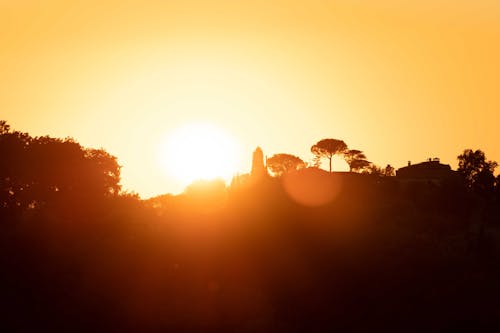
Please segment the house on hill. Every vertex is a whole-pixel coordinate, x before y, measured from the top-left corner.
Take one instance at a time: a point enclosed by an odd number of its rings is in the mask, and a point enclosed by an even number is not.
[[[400,168],[396,171],[396,176],[399,181],[406,182],[421,182],[432,183],[437,185],[441,185],[446,180],[452,179],[456,177],[456,172],[451,169],[450,165],[446,164],[442,164],[438,158],[433,159],[429,158],[427,161],[416,164],[412,164],[409,161],[407,166]]]

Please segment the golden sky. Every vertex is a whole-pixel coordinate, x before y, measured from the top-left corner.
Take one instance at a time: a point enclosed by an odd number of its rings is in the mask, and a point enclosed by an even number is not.
[[[0,0],[0,119],[6,119],[12,127],[34,135],[71,136],[85,146],[102,147],[120,159],[123,186],[146,197],[157,194],[182,191],[182,185],[167,176],[158,156],[161,143],[172,130],[191,122],[210,122],[223,129],[240,143],[242,154],[238,170],[249,171],[252,150],[259,144],[267,155],[286,151],[310,161],[309,147],[320,139],[328,137],[342,139],[352,148],[364,150],[370,160],[380,165],[405,166],[408,160],[419,162],[429,157],[439,157],[456,168],[456,156],[465,148],[481,148],[490,159],[500,161],[498,122],[500,116],[500,2],[496,0],[442,0],[398,1],[327,0],[287,1],[103,0]]]

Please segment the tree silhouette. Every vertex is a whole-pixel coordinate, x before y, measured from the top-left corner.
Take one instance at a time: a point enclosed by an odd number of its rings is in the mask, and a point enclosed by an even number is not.
[[[365,174],[369,174],[378,176],[382,176],[385,174],[384,170],[380,167],[373,163],[370,163],[363,171],[362,173]]]
[[[29,146],[32,142],[32,138],[28,134],[16,131],[11,131],[9,125],[4,121],[0,121],[0,208],[8,209],[12,212],[17,211],[21,211],[30,204],[30,200],[26,194],[30,189],[30,168],[35,168],[36,164],[30,164],[28,153]]]
[[[8,125],[6,121],[2,120],[0,120],[0,135],[3,134],[5,134],[9,132],[10,130],[10,125]]]
[[[120,166],[118,165],[116,157],[111,155],[102,149],[85,149],[85,157],[89,164],[88,169],[92,172],[92,176],[95,183],[94,185],[97,192],[103,195],[116,195],[120,192],[121,186],[119,185],[120,179]]]
[[[276,154],[271,157],[267,159],[267,167],[274,175],[279,177],[287,173],[298,170],[303,168],[307,165],[303,160],[296,156],[289,154],[283,153],[279,153],[281,154]]]
[[[347,163],[348,163],[350,170],[349,169],[350,172],[362,170],[370,165],[370,162],[366,160],[366,156],[363,152],[359,150],[354,149],[352,150],[346,150],[344,153],[344,158]]]
[[[484,152],[480,150],[474,151],[470,149],[466,149],[463,153],[458,156],[459,166],[457,170],[462,177],[468,189],[479,194],[486,194],[490,192],[494,189],[495,184],[494,169],[498,166],[497,162],[491,161],[487,161]]]
[[[56,203],[68,207],[81,203],[91,204],[91,200],[98,200],[103,197],[117,195],[120,190],[120,168],[115,157],[100,149],[86,149],[71,138],[63,139],[52,138],[47,136],[33,138],[26,133],[12,132],[5,121],[0,121],[0,207],[14,213],[29,209],[45,206],[49,203]]]
[[[384,168],[383,172],[384,176],[391,177],[391,176],[395,176],[395,171],[394,166],[393,168],[390,164],[386,164],[388,165]]]
[[[317,155],[314,155],[312,159],[311,166],[317,168],[319,168],[321,164],[321,156]]]
[[[332,172],[332,158],[336,155],[344,153],[347,149],[347,145],[344,141],[335,139],[322,139],[315,144],[311,147],[311,151],[316,157],[321,158],[327,158],[329,161],[329,172]]]

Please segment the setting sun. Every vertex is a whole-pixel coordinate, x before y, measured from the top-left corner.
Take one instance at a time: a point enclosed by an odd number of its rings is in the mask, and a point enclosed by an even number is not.
[[[72,0],[0,0],[0,293],[2,301],[0,332],[274,332],[406,332],[447,331],[500,332],[500,88],[500,0]]]
[[[237,143],[232,137],[221,129],[211,124],[201,123],[192,123],[179,128],[168,134],[161,148],[160,157],[162,163],[167,173],[185,185],[187,185],[195,180],[221,178],[227,181],[234,175],[237,169],[237,164],[239,156],[239,151]]]

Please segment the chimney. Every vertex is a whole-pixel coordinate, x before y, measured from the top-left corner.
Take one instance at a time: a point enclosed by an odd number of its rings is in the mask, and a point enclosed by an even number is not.
[[[408,166],[411,166],[411,161],[408,161]]]

